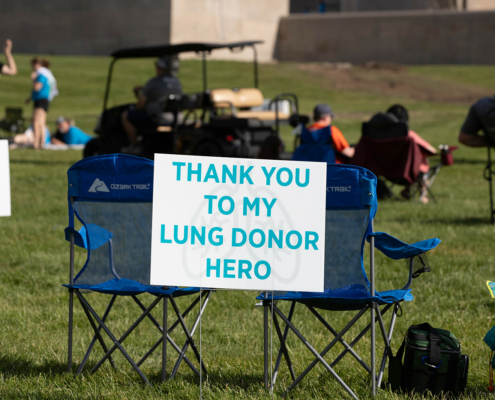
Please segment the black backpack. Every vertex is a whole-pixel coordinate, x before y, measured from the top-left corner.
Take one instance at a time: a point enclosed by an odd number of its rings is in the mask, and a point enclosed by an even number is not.
[[[454,334],[447,330],[433,328],[427,323],[410,326],[403,342],[396,356],[391,358],[389,362],[389,383],[393,391],[413,392],[420,393],[428,390],[436,395],[446,391],[456,395],[462,392],[466,386],[468,373],[469,359],[467,355],[461,355],[461,346]],[[405,352],[404,364],[401,362]]]

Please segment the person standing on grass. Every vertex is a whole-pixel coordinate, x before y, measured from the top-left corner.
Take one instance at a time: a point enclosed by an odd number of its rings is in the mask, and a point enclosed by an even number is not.
[[[480,99],[470,107],[468,114],[460,130],[458,138],[459,142],[469,147],[486,147],[489,139],[493,143],[495,143],[495,96],[491,96]]]
[[[17,69],[16,64],[11,52],[12,48],[12,42],[10,39],[6,39],[6,41],[4,47],[4,53],[7,59],[6,64],[4,64],[0,62],[0,74],[7,75],[16,75],[17,73]]]
[[[30,97],[26,101],[27,104],[32,99],[34,103],[33,118],[34,141],[33,145],[35,149],[44,148],[46,139],[45,137],[46,119],[50,101],[50,82],[46,75],[42,74],[39,70],[43,67],[43,62],[46,66],[47,61],[35,56],[31,61],[33,72],[31,73],[31,77],[33,84],[33,89]]]

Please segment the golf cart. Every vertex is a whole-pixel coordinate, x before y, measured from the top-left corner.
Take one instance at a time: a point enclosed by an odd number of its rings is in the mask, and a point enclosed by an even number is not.
[[[133,58],[158,58],[166,56],[174,56],[187,52],[194,52],[202,57],[203,91],[170,95],[163,100],[163,111],[173,116],[168,124],[164,125],[151,121],[146,126],[137,128],[145,157],[153,158],[154,153],[170,153],[212,156],[243,157],[255,157],[265,139],[271,135],[279,135],[280,125],[290,123],[294,126],[299,122],[297,96],[292,93],[281,93],[273,99],[266,100],[258,87],[258,69],[256,47],[260,40],[225,44],[189,43],[117,50],[111,54],[113,58],[110,65],[105,94],[103,111],[95,131],[100,136],[88,142],[84,151],[84,157],[102,154],[118,153],[129,141],[121,123],[121,114],[129,108],[130,104],[107,108],[113,69],[117,60]],[[221,49],[229,49],[233,52],[243,51],[247,46],[253,49],[254,88],[208,88],[207,77],[207,57],[214,51]]]

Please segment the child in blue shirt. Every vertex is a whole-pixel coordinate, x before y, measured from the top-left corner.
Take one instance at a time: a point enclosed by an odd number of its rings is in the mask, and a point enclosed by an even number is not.
[[[33,144],[35,149],[44,148],[46,140],[45,133],[47,112],[49,107],[50,87],[50,83],[46,76],[42,74],[40,74],[38,70],[43,67],[48,68],[49,64],[47,60],[36,57],[31,60],[32,70],[31,78],[33,82],[33,87],[31,97],[26,102],[33,100],[34,104],[33,117],[34,143]]]

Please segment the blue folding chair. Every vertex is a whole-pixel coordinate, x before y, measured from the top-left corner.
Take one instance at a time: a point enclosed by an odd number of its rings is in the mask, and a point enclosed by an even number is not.
[[[336,161],[332,138],[331,125],[314,131],[310,131],[303,125],[301,125],[302,129],[300,140],[300,144],[294,152],[292,160],[297,161],[308,161],[332,163]]]
[[[118,349],[124,356],[146,384],[150,383],[139,367],[158,347],[162,346],[162,379],[166,379],[167,340],[180,355],[170,375],[174,377],[183,359],[198,376],[199,371],[185,354],[190,345],[205,375],[207,373],[193,338],[194,333],[211,295],[211,290],[202,291],[198,288],[160,287],[150,285],[151,236],[154,163],[150,160],[122,154],[89,157],[76,163],[68,171],[69,226],[65,230],[66,239],[70,242],[70,285],[65,285],[69,290],[69,323],[68,368],[70,373],[72,366],[73,315],[73,299],[75,293],[94,331],[94,336],[76,374],[81,373],[96,342],[100,344],[105,354],[91,370],[93,374],[107,359],[115,369],[112,353]],[[149,319],[162,335],[139,362],[135,363],[121,344],[145,318]],[[111,332],[106,323],[115,301],[119,296],[130,296],[142,311],[139,317],[119,339]],[[83,294],[89,291],[111,295],[111,299],[102,317],[95,311]],[[75,245],[87,250],[87,258],[84,265],[75,276]],[[182,315],[174,299],[187,295],[198,295]],[[169,335],[180,324],[186,336],[186,343],[180,348]],[[187,327],[184,319],[199,302],[201,306],[191,329]],[[163,313],[162,326],[150,313],[163,299]],[[157,298],[146,308],[137,296],[143,293],[149,293]],[[171,304],[178,319],[169,327],[167,323],[168,300]],[[107,334],[113,345],[109,350],[102,335],[101,329]],[[76,218],[82,226],[80,230],[75,229]]]
[[[426,259],[425,253],[438,245],[441,241],[437,238],[422,241],[409,245],[383,232],[373,232],[373,219],[377,210],[376,189],[377,178],[365,168],[345,165],[327,164],[327,177],[324,292],[320,293],[298,292],[276,293],[272,296],[270,292],[265,292],[257,298],[262,301],[264,307],[265,367],[265,384],[268,385],[268,312],[273,307],[273,323],[281,344],[271,380],[272,388],[275,383],[282,357],[286,360],[293,382],[285,391],[284,396],[298,384],[316,364],[321,363],[355,400],[356,395],[335,371],[334,366],[349,352],[371,376],[371,390],[374,395],[382,380],[387,357],[392,355],[390,345],[399,306],[402,301],[412,301],[411,288],[412,279],[429,270]],[[375,274],[374,255],[375,247],[394,260],[408,259],[409,269],[408,281],[402,289],[378,292],[375,288]],[[322,352],[317,352],[292,322],[297,302],[308,308],[312,313],[334,337]],[[315,357],[314,361],[296,378],[286,343],[290,328]],[[360,310],[357,315],[338,333],[317,310],[344,311]],[[371,367],[353,349],[356,343],[371,329]],[[385,344],[385,349],[377,377],[375,371],[375,325],[377,321]],[[370,314],[370,323],[349,343],[342,338],[349,330],[368,310]],[[329,363],[323,358],[336,343],[342,344],[345,348],[333,362]],[[370,243],[370,275],[368,280],[363,263],[365,239]],[[276,304],[277,301],[291,301],[288,317],[283,313]],[[385,327],[382,317],[390,308],[394,308],[388,332]],[[282,333],[277,316],[284,321],[286,330]],[[420,266],[415,270],[415,260],[420,262]]]

